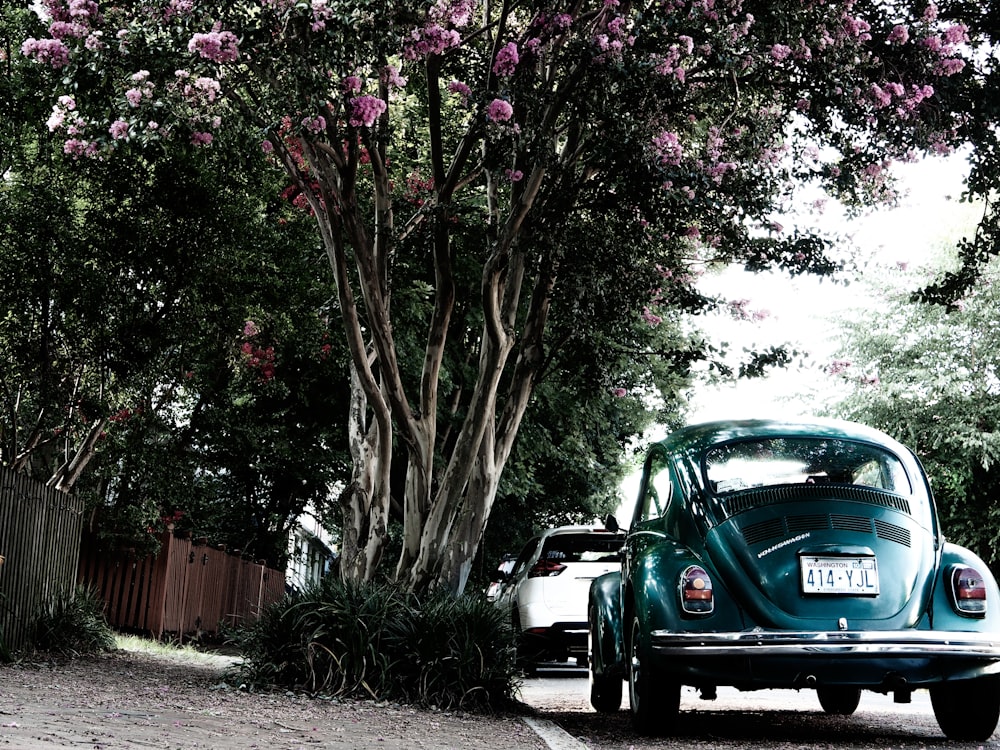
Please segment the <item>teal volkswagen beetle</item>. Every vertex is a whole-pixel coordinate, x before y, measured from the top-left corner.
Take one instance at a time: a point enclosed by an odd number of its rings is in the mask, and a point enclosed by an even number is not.
[[[981,559],[968,550],[946,541],[938,522],[928,481],[913,452],[883,433],[854,423],[821,421],[806,423],[756,420],[716,422],[682,428],[651,447],[646,458],[637,502],[623,550],[622,569],[594,580],[588,599],[591,703],[598,712],[617,712],[627,683],[635,728],[646,733],[668,733],[676,726],[682,686],[691,686],[710,700],[719,685],[745,690],[784,688],[815,690],[821,707],[828,713],[852,714],[864,689],[893,695],[896,702],[907,703],[913,690],[928,689],[937,721],[947,738],[980,741],[991,736],[1000,716],[1000,599],[996,582]]]

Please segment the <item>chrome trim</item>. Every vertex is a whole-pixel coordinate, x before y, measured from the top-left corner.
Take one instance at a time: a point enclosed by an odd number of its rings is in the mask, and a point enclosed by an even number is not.
[[[656,654],[674,656],[730,656],[785,655],[853,656],[874,655],[885,658],[900,657],[945,656],[1000,659],[1000,634],[952,631],[764,631],[714,632],[682,633],[664,630],[651,631],[651,645]]]

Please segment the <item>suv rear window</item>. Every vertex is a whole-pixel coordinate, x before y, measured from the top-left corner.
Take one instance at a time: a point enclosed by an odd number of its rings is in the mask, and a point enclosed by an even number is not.
[[[546,539],[541,558],[561,562],[603,562],[615,556],[623,545],[623,537],[609,533],[568,533],[552,535]]]
[[[845,440],[795,437],[749,440],[724,444],[712,448],[705,455],[705,471],[712,491],[721,494],[757,487],[792,484],[846,484],[866,486],[906,495],[912,493],[909,479],[899,459],[892,453],[873,445]]]

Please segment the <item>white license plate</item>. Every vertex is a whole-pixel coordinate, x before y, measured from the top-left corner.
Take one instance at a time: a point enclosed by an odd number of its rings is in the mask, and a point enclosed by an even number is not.
[[[800,560],[802,591],[807,594],[873,595],[879,594],[879,586],[877,565],[875,557],[858,557],[842,556],[832,557],[802,556]]]

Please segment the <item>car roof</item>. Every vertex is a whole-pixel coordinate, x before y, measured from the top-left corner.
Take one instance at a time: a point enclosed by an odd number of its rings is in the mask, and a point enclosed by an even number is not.
[[[542,532],[541,536],[546,537],[559,534],[574,533],[592,533],[609,534],[613,533],[596,523],[592,525],[572,525],[550,528]]]
[[[733,440],[767,437],[809,437],[860,440],[880,445],[896,453],[902,458],[910,454],[907,448],[886,434],[876,429],[854,422],[816,417],[816,418],[786,420],[772,419],[718,420],[686,426],[671,433],[659,443],[669,452],[698,452],[718,443]]]

